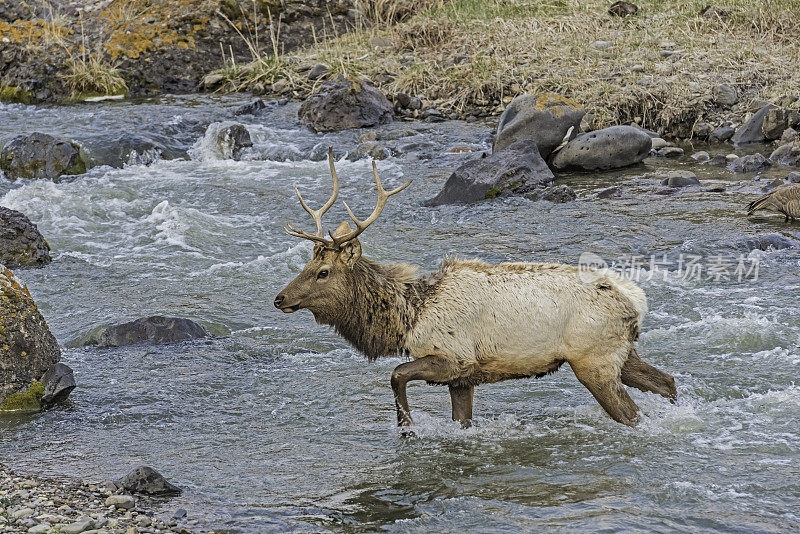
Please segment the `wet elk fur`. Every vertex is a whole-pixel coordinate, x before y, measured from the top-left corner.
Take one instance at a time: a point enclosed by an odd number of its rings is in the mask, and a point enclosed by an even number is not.
[[[337,332],[371,360],[383,356],[405,354],[413,359],[396,367],[391,378],[400,426],[411,424],[405,384],[415,379],[449,386],[453,408],[453,418],[468,426],[472,417],[473,387],[514,378],[539,377],[556,371],[565,361],[613,419],[631,426],[638,420],[638,408],[626,391],[623,384],[676,400],[675,379],[642,361],[634,347],[647,306],[644,292],[636,285],[610,271],[581,272],[574,266],[544,263],[504,263],[493,265],[478,261],[446,259],[439,271],[420,277],[415,267],[406,264],[382,265],[361,256],[361,246],[357,236],[376,219],[389,197],[408,185],[386,193],[374,171],[379,193],[378,207],[366,221],[360,221],[348,210],[357,227],[353,231],[345,221],[328,238],[324,237],[320,217],[334,202],[339,189],[331,154],[329,155],[335,193],[321,210],[310,210],[300,196],[301,205],[314,217],[318,230],[315,235],[288,227],[288,233],[316,242],[311,260],[303,270],[277,297],[274,305],[288,314],[304,307],[312,312],[317,322],[333,326]]]

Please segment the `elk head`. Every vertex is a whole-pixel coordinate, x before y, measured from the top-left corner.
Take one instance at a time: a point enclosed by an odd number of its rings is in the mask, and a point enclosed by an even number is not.
[[[361,245],[357,237],[378,218],[389,197],[403,190],[410,184],[411,180],[396,189],[387,192],[382,186],[375,163],[372,163],[374,177],[378,192],[378,199],[376,207],[368,218],[362,221],[355,216],[347,204],[343,203],[356,228],[352,229],[347,221],[343,221],[334,232],[329,232],[330,238],[325,237],[321,218],[334,203],[338,195],[338,178],[335,170],[332,149],[329,147],[328,156],[333,183],[333,192],[329,200],[318,210],[311,210],[305,202],[295,185],[295,191],[303,209],[313,217],[317,230],[315,234],[299,230],[288,224],[284,229],[290,235],[310,240],[315,243],[312,258],[299,275],[283,289],[273,302],[277,308],[286,313],[291,313],[303,308],[311,310],[317,320],[326,321],[339,315],[347,303],[347,296],[352,294],[352,274],[354,267],[361,257]]]

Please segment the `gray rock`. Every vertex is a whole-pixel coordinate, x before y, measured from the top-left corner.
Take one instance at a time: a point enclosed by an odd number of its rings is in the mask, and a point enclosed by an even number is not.
[[[141,466],[132,471],[124,477],[117,481],[117,485],[131,492],[149,495],[160,495],[181,493],[181,489],[167,481],[161,474],[151,467],[147,466]]]
[[[325,82],[319,90],[308,97],[301,106],[298,113],[299,119],[310,126],[314,130],[320,132],[328,132],[356,128],[368,127],[391,122],[393,117],[393,106],[379,90],[365,82],[357,82],[339,78],[339,79]]]
[[[240,124],[233,124],[222,128],[218,131],[216,142],[222,154],[227,158],[239,159],[242,149],[248,147],[252,147],[253,145],[249,132],[245,126]]]
[[[710,156],[708,152],[704,151],[699,151],[692,154],[691,157],[697,161],[701,162],[705,162],[710,160]]]
[[[12,399],[5,403],[9,395],[26,391],[49,369],[59,361],[61,355],[59,346],[23,282],[8,270],[0,266],[0,409],[16,409],[37,410],[41,407],[37,396],[32,406],[11,406]]]
[[[91,518],[85,518],[68,525],[66,525],[61,527],[59,532],[65,534],[80,534],[86,531],[93,529],[94,523]]]
[[[680,157],[684,155],[684,150],[678,147],[672,146],[666,146],[656,151],[656,155],[660,157],[671,158],[675,158]]]
[[[114,506],[121,509],[128,510],[133,509],[135,505],[136,500],[133,496],[127,495],[112,495],[107,498],[105,502],[106,506]]]
[[[554,149],[560,145],[570,128],[573,128],[571,138],[575,137],[579,130],[585,111],[573,101],[561,95],[543,94],[536,97],[525,93],[514,98],[506,108],[500,118],[492,152],[497,153],[516,142],[523,140],[530,140],[536,143],[543,158],[548,158]]]
[[[787,175],[786,180],[790,183],[800,183],[800,172],[791,172]]]
[[[736,158],[728,164],[728,169],[734,172],[740,173],[755,172],[772,166],[771,161],[762,155],[762,154],[759,153],[755,154]]]
[[[695,185],[699,185],[700,183],[695,174],[690,171],[669,171],[660,184],[675,188],[690,186]]]
[[[787,166],[795,166],[800,164],[800,141],[796,141],[781,146],[771,153],[769,160],[776,164]]]
[[[200,325],[188,319],[158,316],[144,317],[131,322],[118,325],[99,327],[71,342],[70,346],[96,345],[100,347],[117,347],[140,343],[162,344],[167,343],[174,343],[208,337],[208,332]]]
[[[445,204],[468,203],[495,197],[508,191],[519,189],[531,190],[549,185],[555,177],[539,154],[536,143],[530,140],[524,140],[515,143],[503,150],[485,158],[471,160],[465,163],[450,176],[439,194],[425,203],[426,206],[436,206]]]
[[[525,194],[526,198],[536,201],[541,200],[548,201],[554,203],[564,203],[572,201],[576,199],[577,195],[573,189],[569,186],[561,184],[548,187],[544,189],[536,189]]]
[[[716,166],[720,166],[720,167],[729,165],[728,164],[728,159],[723,155],[719,155],[719,154],[714,156],[707,162],[711,165]]]
[[[601,191],[597,194],[597,198],[601,199],[605,199],[620,198],[621,196],[621,189],[618,187],[611,187]]]
[[[267,108],[266,104],[261,98],[257,98],[253,102],[241,106],[234,111],[234,115],[238,116],[245,115],[252,115],[257,114]]]
[[[692,137],[703,140],[708,138],[713,130],[713,126],[707,122],[699,122],[694,125],[692,132]]]
[[[79,147],[71,142],[42,133],[35,132],[27,136],[23,135],[17,136],[7,143],[0,153],[0,167],[9,179],[23,178],[36,179],[55,179],[63,175],[76,175],[86,172],[86,165],[79,152]]]
[[[330,70],[329,66],[321,63],[313,66],[308,72],[308,78],[311,80],[316,80],[321,78],[325,76]]]
[[[25,215],[19,212],[0,206],[0,264],[13,268],[45,265],[51,261],[49,245],[37,228]]]
[[[62,363],[57,363],[48,370],[42,377],[40,381],[44,386],[44,394],[41,400],[43,406],[47,407],[65,401],[76,386],[76,382],[71,368]]]
[[[716,129],[711,132],[708,138],[709,142],[716,143],[721,143],[727,141],[731,139],[735,133],[734,127],[730,126],[725,126]]]
[[[376,142],[365,142],[358,145],[354,151],[348,154],[347,159],[350,161],[354,161],[368,157],[375,160],[383,160],[394,155],[395,155],[391,149]]]
[[[600,50],[611,48],[613,46],[613,42],[609,41],[599,40],[599,41],[592,42],[591,47],[595,49]]]
[[[736,90],[729,86],[724,84],[715,86],[712,90],[712,99],[715,104],[722,107],[730,107],[736,104],[738,100]]]
[[[800,133],[793,128],[787,128],[783,133],[779,141],[779,145],[787,144],[793,142],[800,141]]]
[[[670,146],[669,142],[668,142],[662,138],[658,137],[654,137],[656,138],[652,138],[652,144],[651,149],[654,150],[658,150],[662,148]]]
[[[648,156],[652,144],[650,136],[638,129],[630,126],[615,126],[582,135],[571,141],[555,155],[552,164],[558,169],[576,169],[589,171],[598,170],[605,170],[633,165],[642,161]]]
[[[110,133],[83,141],[89,161],[94,165],[107,165],[117,168],[121,168],[127,164],[150,164],[160,159],[166,160],[183,158],[187,158],[187,151],[178,141],[169,135],[163,135],[150,132],[123,132],[118,134]]]
[[[770,104],[763,107],[759,110],[746,122],[739,127],[731,139],[734,145],[742,145],[763,142],[765,139],[762,129],[764,120],[770,110],[777,109],[776,106]]]
[[[796,126],[800,126],[800,111],[788,109],[774,108],[767,111],[762,123],[762,132],[765,139],[770,140],[779,139],[785,130]]]
[[[769,183],[765,185],[765,186],[761,188],[762,192],[767,193],[771,191],[781,185],[784,185],[785,182],[782,179],[776,178]]]

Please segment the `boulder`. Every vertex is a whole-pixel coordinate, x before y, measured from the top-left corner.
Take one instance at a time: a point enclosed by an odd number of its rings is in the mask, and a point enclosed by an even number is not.
[[[41,399],[44,394],[44,387],[41,382],[42,376],[56,364],[60,358],[60,349],[24,283],[9,270],[0,266],[0,410],[17,410],[36,411],[41,408]]]
[[[768,110],[764,117],[761,128],[764,138],[768,140],[780,139],[784,131],[789,128],[800,127],[800,111],[780,108],[774,108]]]
[[[233,124],[223,127],[217,132],[216,143],[223,157],[228,158],[237,159],[240,157],[242,149],[248,147],[252,147],[253,145],[249,132],[245,126],[240,124]]]
[[[515,97],[501,115],[498,126],[493,148],[494,153],[499,152],[517,141],[530,140],[535,142],[542,157],[547,159],[556,147],[560,145],[570,128],[573,128],[571,138],[575,137],[580,128],[581,121],[585,113],[583,109],[571,100],[561,95],[549,94],[542,94],[535,97],[529,94]]]
[[[771,162],[779,165],[792,166],[800,165],[800,141],[795,141],[781,146],[771,153],[770,158],[769,158]]]
[[[25,215],[19,212],[0,206],[0,264],[13,268],[45,265],[51,261],[49,245],[37,228]]]
[[[117,486],[131,492],[149,495],[165,495],[182,493],[181,489],[167,481],[161,474],[151,467],[147,466],[142,466],[135,469],[119,480],[115,482]]]
[[[763,142],[765,138],[762,128],[764,120],[770,110],[777,109],[776,106],[769,104],[760,109],[746,122],[737,128],[731,139],[734,145],[742,145]]]
[[[669,171],[660,184],[675,188],[697,185],[701,184],[694,173],[690,171]]]
[[[298,114],[300,121],[307,124],[314,130],[318,132],[327,132],[366,127],[389,123],[393,118],[393,107],[384,94],[374,87],[366,82],[358,82],[341,78],[324,83],[319,90],[308,97],[301,105]]]
[[[6,144],[0,153],[0,167],[10,179],[22,178],[37,179],[55,179],[63,175],[75,175],[84,173],[86,169],[85,163],[80,155],[78,146],[66,140],[56,138],[47,134],[35,132],[29,135],[21,135],[14,138]]]
[[[629,126],[615,126],[585,134],[571,141],[554,156],[552,163],[556,169],[573,169],[589,171],[600,170],[605,170],[633,165],[642,161],[649,155],[652,144],[651,137],[639,129]]]
[[[713,130],[709,135],[708,140],[712,143],[721,143],[727,141],[731,139],[735,133],[735,128],[731,126],[725,126]]]
[[[41,381],[44,387],[44,393],[41,401],[44,406],[48,406],[65,401],[76,386],[72,369],[63,363],[55,363],[42,377]]]
[[[732,171],[738,173],[756,172],[769,167],[773,164],[765,157],[762,154],[758,153],[756,154],[740,157],[735,159],[728,164],[727,168]]]
[[[535,142],[530,140],[518,141],[505,149],[488,157],[469,161],[460,166],[448,179],[440,193],[435,197],[424,204],[430,206],[459,203],[468,203],[496,197],[508,191],[525,192],[538,188],[542,188],[553,182],[554,175],[540,155]]]
[[[797,141],[800,141],[800,133],[795,129],[790,127],[784,130],[778,142],[779,145],[782,145]]]
[[[715,104],[722,107],[730,107],[736,104],[738,100],[736,90],[725,84],[716,85],[712,90],[712,99]]]
[[[789,173],[788,173],[786,178],[787,182],[792,183],[800,183],[800,172],[791,172]]]
[[[197,323],[188,319],[159,316],[144,317],[134,321],[117,325],[99,327],[70,343],[72,347],[91,345],[102,347],[116,347],[142,343],[160,344],[181,342],[210,336],[206,329]]]

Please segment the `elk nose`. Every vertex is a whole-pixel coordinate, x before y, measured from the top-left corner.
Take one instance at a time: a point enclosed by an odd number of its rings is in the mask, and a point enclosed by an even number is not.
[[[284,295],[280,294],[275,298],[274,303],[274,304],[276,308],[280,308],[280,307],[284,300]]]

